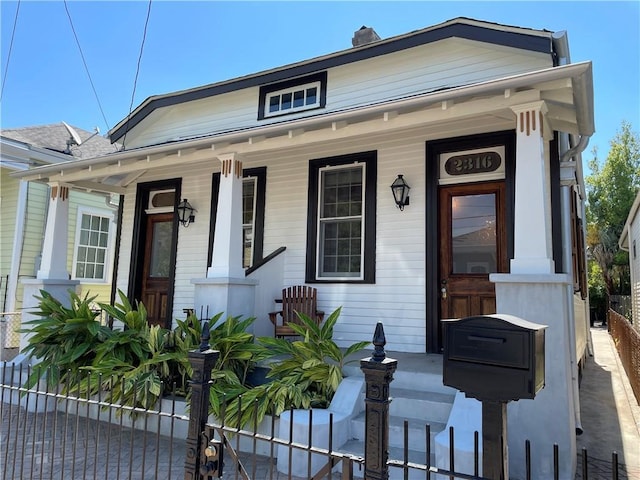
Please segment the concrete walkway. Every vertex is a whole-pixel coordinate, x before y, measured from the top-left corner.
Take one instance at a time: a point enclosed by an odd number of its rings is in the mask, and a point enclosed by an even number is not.
[[[619,472],[621,478],[640,480],[640,407],[635,398],[626,374],[612,340],[605,326],[596,326],[591,328],[591,334],[593,345],[593,356],[588,358],[584,369],[580,392],[581,415],[583,434],[577,437],[577,445],[579,453],[586,447],[589,460],[589,478],[611,478],[612,451],[617,452],[621,467]],[[578,472],[582,471],[579,464]]]

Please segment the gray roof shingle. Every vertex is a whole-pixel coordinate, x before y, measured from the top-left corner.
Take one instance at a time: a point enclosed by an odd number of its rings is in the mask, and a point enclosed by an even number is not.
[[[6,129],[0,130],[0,135],[6,138],[61,153],[65,153],[70,155],[75,158],[82,159],[97,157],[118,151],[118,144],[113,144],[106,138],[100,135],[75,127],[70,127],[77,133],[81,140],[81,144],[77,145],[73,144],[68,146],[67,142],[72,138],[70,133],[63,122],[54,124],[25,127],[13,129]]]

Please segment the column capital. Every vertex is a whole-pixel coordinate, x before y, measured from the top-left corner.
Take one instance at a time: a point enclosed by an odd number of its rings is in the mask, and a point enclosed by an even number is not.
[[[62,201],[68,200],[70,189],[70,185],[62,182],[49,182],[48,185],[50,188],[50,200],[53,201],[59,199]]]
[[[219,155],[218,158],[221,162],[221,175],[225,178],[232,174],[237,178],[242,178],[242,162],[239,157],[235,152],[231,152],[233,153],[228,153]]]
[[[511,110],[516,114],[516,131],[518,135],[531,136],[537,134],[542,138],[547,141],[552,139],[553,134],[547,119],[548,108],[544,100],[537,101],[511,106]]]

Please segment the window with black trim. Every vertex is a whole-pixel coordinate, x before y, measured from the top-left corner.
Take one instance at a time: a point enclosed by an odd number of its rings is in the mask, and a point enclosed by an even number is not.
[[[375,239],[377,156],[376,151],[315,160],[310,161],[309,180],[307,253],[306,268],[306,282],[348,282],[375,283]]]
[[[242,208],[243,248],[243,268],[249,268],[263,260],[263,246],[266,179],[266,167],[243,169]],[[215,221],[217,214],[218,198],[220,183],[220,173],[214,173],[212,180],[212,199],[210,223],[211,227],[208,254],[208,265],[211,265],[215,230]]]
[[[261,87],[259,95],[259,103],[258,120],[295,113],[301,111],[311,110],[325,107],[326,103],[327,72],[320,72],[320,73]]]

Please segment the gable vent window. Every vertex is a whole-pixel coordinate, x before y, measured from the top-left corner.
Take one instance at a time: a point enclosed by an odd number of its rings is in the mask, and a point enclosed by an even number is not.
[[[259,120],[303,111],[316,109],[325,107],[326,101],[326,82],[327,76],[325,71],[321,73],[279,83],[261,87],[260,92],[260,98],[258,116]]]

